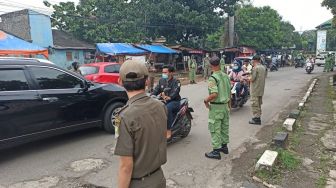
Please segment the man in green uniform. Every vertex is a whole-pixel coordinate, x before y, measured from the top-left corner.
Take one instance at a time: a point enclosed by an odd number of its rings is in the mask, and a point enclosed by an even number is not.
[[[225,59],[225,55],[223,54],[220,61],[220,67],[222,72],[227,73],[226,70],[227,72],[226,68],[225,61],[224,57]]]
[[[205,107],[209,109],[208,126],[211,136],[211,141],[213,149],[211,152],[204,154],[208,158],[216,159],[220,160],[221,158],[220,152],[227,154],[229,153],[227,145],[229,142],[229,109],[230,103],[231,89],[230,80],[227,74],[223,73],[220,69],[220,59],[217,57],[212,57],[210,61],[211,66],[213,73],[209,79],[209,84],[208,88],[209,92],[209,96],[204,99]]]
[[[333,53],[332,56],[331,60],[330,71],[333,71],[334,70],[335,62],[335,53]]]
[[[254,56],[252,60],[253,64],[252,74],[250,80],[251,84],[251,88],[250,92],[251,96],[251,104],[253,117],[251,121],[248,122],[251,124],[261,125],[261,112],[262,114],[261,108],[262,102],[262,98],[264,94],[265,83],[265,79],[267,74],[265,66],[262,65],[260,56],[256,55],[257,56]]]
[[[195,56],[191,56],[191,57],[188,62],[189,74],[190,85],[191,84],[196,84],[195,80],[196,74],[196,70],[197,66],[196,61],[194,57]]]
[[[167,162],[167,142],[166,138],[167,122],[167,109],[163,103],[150,97],[145,94],[145,89],[149,72],[144,64],[135,60],[131,60],[123,63],[120,69],[120,73],[119,83],[124,86],[128,94],[129,100],[125,107],[120,110],[115,120],[115,135],[117,139],[116,145],[114,153],[120,156],[120,160],[118,184],[118,188],[162,188],[166,187],[166,181],[161,166]]]
[[[325,60],[324,71],[322,72],[329,72],[330,70],[330,69],[332,62],[332,55],[329,53],[326,58]]]
[[[211,75],[210,59],[209,55],[207,52],[205,59],[204,57],[203,61],[204,77],[206,81]]]

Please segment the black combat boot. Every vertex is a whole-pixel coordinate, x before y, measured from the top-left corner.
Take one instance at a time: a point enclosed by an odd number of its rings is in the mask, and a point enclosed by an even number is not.
[[[205,156],[208,158],[214,159],[221,160],[221,157],[219,149],[214,149],[214,150],[208,153],[205,153]]]
[[[223,144],[221,148],[220,147],[220,152],[223,152],[225,154],[229,154],[229,153],[228,149],[227,144]]]
[[[249,124],[260,125],[261,125],[261,121],[260,117],[258,118],[251,118],[253,119],[249,121]]]

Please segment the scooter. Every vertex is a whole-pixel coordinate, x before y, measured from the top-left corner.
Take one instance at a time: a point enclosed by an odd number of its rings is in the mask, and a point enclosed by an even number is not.
[[[305,69],[308,74],[310,74],[313,70],[314,68],[312,63],[311,62],[307,62],[306,64],[306,68]]]
[[[295,62],[295,68],[301,67],[302,69],[304,66],[304,60],[298,59],[296,59]]]
[[[189,101],[187,98],[183,98],[180,100],[180,104],[178,112],[174,115],[175,118],[172,125],[171,129],[172,133],[171,137],[167,141],[168,143],[172,143],[180,139],[187,137],[191,131],[192,121],[193,118],[191,113],[194,112],[193,108],[189,107]],[[159,96],[152,96],[152,97],[157,99],[164,103],[165,103],[163,99]],[[165,95],[171,89],[169,88],[165,88],[164,91]]]
[[[239,94],[238,94],[236,89],[239,83],[241,82],[237,81],[231,81],[231,88],[232,86],[231,93],[231,107],[234,108],[243,107],[243,106],[248,100],[248,91],[245,91],[244,87],[241,87],[241,90]]]
[[[271,72],[276,71],[278,71],[278,68],[276,64],[275,63],[271,63],[270,66],[270,70]]]

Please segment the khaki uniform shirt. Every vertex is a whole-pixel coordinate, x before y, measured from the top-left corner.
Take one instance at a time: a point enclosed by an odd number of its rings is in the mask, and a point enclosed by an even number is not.
[[[209,68],[210,66],[210,58],[209,57],[205,57],[203,61],[203,67],[205,68]]]
[[[264,94],[265,83],[266,75],[266,69],[263,65],[259,64],[257,66],[252,69],[251,86],[251,96],[255,97],[259,96],[263,96]]]
[[[130,98],[127,104],[119,113],[118,119],[120,123],[119,125],[116,122],[116,126],[119,126],[118,131],[117,141],[114,154],[121,156],[133,156],[133,169],[132,178],[141,178],[156,170],[166,163],[167,159],[167,143],[166,139],[167,121],[167,110],[164,104],[157,100],[147,96],[143,93]]]

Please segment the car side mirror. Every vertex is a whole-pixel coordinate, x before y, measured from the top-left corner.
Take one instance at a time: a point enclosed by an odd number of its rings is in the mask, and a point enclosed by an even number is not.
[[[82,84],[82,86],[80,90],[78,91],[81,92],[87,92],[88,90],[92,84],[93,83],[87,82],[89,81],[84,80]]]

